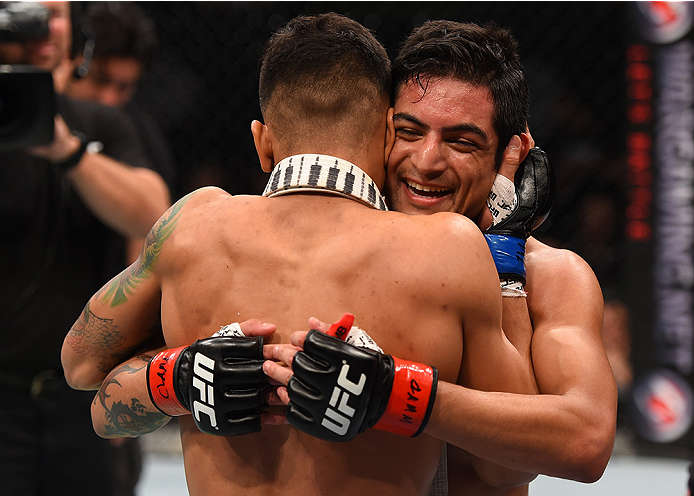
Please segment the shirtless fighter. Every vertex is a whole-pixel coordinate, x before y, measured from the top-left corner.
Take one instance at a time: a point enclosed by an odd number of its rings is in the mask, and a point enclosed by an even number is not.
[[[504,460],[515,469],[586,482],[599,480],[610,457],[615,434],[617,395],[615,383],[601,340],[603,302],[600,288],[591,268],[573,252],[551,248],[530,236],[531,223],[515,222],[510,231],[507,223],[497,224],[486,232],[505,287],[503,329],[534,371],[541,396],[500,395],[487,397],[488,406],[499,412],[495,422],[471,423],[465,412],[465,402],[450,407],[444,414],[456,416],[470,428],[466,439],[452,440],[455,445],[494,461]],[[404,42],[393,65],[396,142],[389,159],[386,192],[392,208],[408,214],[432,214],[438,212],[457,212],[473,219],[479,219],[507,142],[506,152],[524,156],[529,146],[528,136],[514,136],[527,120],[528,94],[515,40],[503,29],[445,21],[430,21],[414,31]],[[528,487],[497,491],[482,482],[471,466],[466,452],[450,446],[448,472],[450,495],[528,494]],[[536,199],[521,196],[514,210],[523,221],[520,209],[528,208]],[[516,251],[525,252],[525,265],[513,262]],[[478,432],[484,432],[487,442],[477,447]],[[539,179],[527,176],[527,164],[520,183]],[[501,172],[512,178],[515,171],[502,168]],[[512,240],[499,239],[511,234]],[[371,334],[376,328],[364,327]]]
[[[179,415],[188,489],[192,495],[426,494],[437,466],[446,432],[460,428],[461,419],[444,414],[449,404],[465,404],[470,416],[494,416],[481,398],[490,394],[467,388],[532,393],[534,386],[522,358],[501,331],[501,294],[493,260],[479,228],[466,218],[451,212],[419,217],[386,211],[380,191],[385,179],[384,166],[394,141],[390,93],[389,62],[384,48],[358,23],[334,14],[295,18],[267,42],[261,70],[260,101],[265,124],[255,121],[252,130],[263,170],[273,171],[265,197],[233,196],[213,187],[199,190],[178,201],[154,226],[137,261],[92,297],[66,338],[62,356],[68,382],[75,388],[97,388],[111,369],[138,348],[160,313],[167,350],[155,356],[148,366],[130,374],[148,387],[150,396],[139,396],[142,407]],[[258,425],[253,403],[264,382],[256,375],[262,360],[259,338],[207,338],[223,323],[255,317],[277,324],[277,331],[266,338],[273,343],[287,342],[293,330],[305,328],[307,317],[318,311],[324,320],[335,320],[347,310],[359,316],[360,326],[373,330],[372,337],[395,357],[386,375],[396,380],[377,385],[380,396],[392,398],[392,409],[371,411],[366,425],[356,418],[342,426],[353,430],[374,425],[349,443],[333,443],[315,438],[287,425]],[[516,483],[533,478],[532,474],[510,471],[476,458],[476,470]],[[401,429],[398,422],[409,391],[419,398],[415,422]],[[344,368],[340,383],[358,397],[361,367],[356,362],[351,373]],[[351,394],[345,394],[336,408],[349,415]],[[236,383],[220,384],[218,379],[231,377],[227,370],[234,369]],[[227,393],[248,407],[236,411]],[[424,435],[410,438],[426,427],[440,438]],[[251,433],[230,438],[205,433]],[[413,373],[419,385],[417,391],[407,388]]]

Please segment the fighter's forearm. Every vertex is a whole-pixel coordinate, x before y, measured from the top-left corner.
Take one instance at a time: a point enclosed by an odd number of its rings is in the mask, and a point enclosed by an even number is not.
[[[141,352],[161,346],[162,337],[159,330],[156,326],[152,326],[149,332],[144,333],[139,340],[128,343],[127,338],[120,331],[115,319],[101,316],[94,313],[93,308],[99,308],[99,314],[103,314],[95,296],[88,302],[80,316],[67,334],[61,350],[61,359],[66,379],[68,383],[72,388],[80,390],[97,390],[112,368]]]
[[[522,297],[502,297],[503,305],[503,316],[502,327],[505,335],[510,342],[517,351],[524,364],[528,374],[535,388],[539,391],[536,380],[532,361],[531,348],[531,342],[533,335],[533,330],[526,299]]]
[[[591,416],[585,406],[586,399],[567,395],[524,395],[508,393],[477,391],[439,381],[436,401],[425,433],[446,441],[478,457],[521,472],[537,473],[584,482],[593,482],[600,477],[609,458],[609,452],[604,457],[601,453],[603,443],[601,439],[591,437],[591,433],[602,431],[592,424],[601,420]]]
[[[114,344],[119,344],[122,340],[112,319],[103,318],[93,313],[91,307],[94,302],[93,297],[85,306],[82,313],[68,332],[62,346],[61,357],[64,372],[68,383],[72,388],[80,390],[96,390],[109,372],[116,365],[126,359],[135,355],[135,349],[129,350],[125,355],[121,349],[115,349]]]
[[[470,372],[464,375],[462,383],[478,392],[492,391],[512,393],[520,397],[530,397],[538,393],[536,382],[527,358],[505,338],[498,343],[497,347],[489,351],[489,355],[494,357],[491,368],[484,360],[484,354],[478,353],[476,360],[470,363]],[[539,472],[534,466],[510,466],[498,451],[491,451],[491,456],[486,456],[486,452],[469,452],[469,459],[477,474],[483,481],[492,486],[505,488],[525,485],[534,479]],[[472,423],[480,420],[476,415],[485,415],[480,424],[480,428],[489,429],[488,423],[493,422],[492,427],[496,427],[496,419],[499,413],[505,413],[502,404],[492,402],[485,411],[482,404],[480,410],[460,411]],[[444,399],[437,397],[437,402],[452,400],[447,395],[464,395],[467,389],[461,386],[438,382],[443,388]],[[459,435],[467,437],[466,433],[458,430],[455,437]],[[461,430],[461,425],[456,423],[450,427]],[[447,391],[446,386],[453,386],[452,391]],[[467,345],[474,346],[474,341],[469,341]],[[494,396],[485,396],[488,402]],[[470,353],[468,361],[473,360]],[[508,422],[505,428],[513,424]],[[496,393],[486,393],[492,395]]]
[[[93,424],[95,431],[99,436],[107,438],[126,437],[135,437],[155,431],[170,421],[171,417],[162,413],[152,404],[147,387],[146,372],[150,357],[145,355],[132,358],[114,369],[103,382],[92,404],[91,411]]]

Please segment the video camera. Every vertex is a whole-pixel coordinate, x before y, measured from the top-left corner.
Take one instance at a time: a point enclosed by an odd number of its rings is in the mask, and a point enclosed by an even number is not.
[[[56,112],[55,93],[51,73],[29,65],[6,65],[0,65],[0,151],[15,150],[50,143],[53,139],[54,116]],[[40,4],[29,2],[0,2],[0,43],[20,43],[32,40],[47,38],[49,33],[50,12]]]

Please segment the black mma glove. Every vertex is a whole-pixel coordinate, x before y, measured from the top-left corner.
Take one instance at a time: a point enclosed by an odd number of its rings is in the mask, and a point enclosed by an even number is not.
[[[370,350],[355,347],[338,339],[311,329],[306,338],[303,350],[295,355],[292,366],[294,374],[287,386],[290,401],[287,408],[287,417],[290,424],[302,431],[321,439],[331,441],[349,441],[367,428],[372,427],[401,435],[418,436],[426,426],[434,403],[437,385],[437,370],[432,367],[399,359]]]
[[[527,156],[520,166],[515,176],[516,202],[510,213],[504,219],[488,228],[484,234],[494,259],[500,278],[519,282],[524,285],[526,281],[525,260],[525,246],[527,239],[535,228],[539,227],[549,214],[554,199],[555,189],[555,181],[553,172],[546,155],[540,148],[534,147],[529,152]]]
[[[178,416],[192,413],[196,425],[202,432],[224,436],[239,435],[260,431],[260,409],[265,406],[263,392],[268,385],[267,376],[262,372],[263,356],[263,337],[212,337],[196,341],[193,345],[162,351],[150,360],[147,370],[147,383],[151,400],[160,411],[169,416]]]

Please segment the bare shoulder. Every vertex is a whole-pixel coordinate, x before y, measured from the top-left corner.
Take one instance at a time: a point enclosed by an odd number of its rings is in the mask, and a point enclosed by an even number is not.
[[[205,219],[208,227],[210,222],[224,211],[224,207],[227,203],[232,202],[234,197],[232,195],[220,188],[212,186],[207,186],[196,190],[184,196],[180,199],[162,216],[154,227],[155,230],[164,226],[170,229],[176,225],[178,230],[185,229],[194,229],[201,226],[201,219]]]
[[[476,300],[478,296],[483,299],[499,291],[498,275],[488,246],[482,233],[476,224],[466,217],[456,213],[437,213],[431,215],[407,216],[406,227],[402,230],[403,257],[411,257],[427,278],[433,281],[435,276],[441,280],[446,281],[447,286],[459,292],[454,297],[468,301]]]
[[[526,266],[529,281],[533,279],[541,280],[546,283],[552,280],[560,279],[565,282],[571,281],[575,283],[597,283],[593,270],[583,258],[570,250],[552,247],[532,237],[526,243]]]
[[[232,198],[230,194],[221,188],[213,186],[207,186],[193,191],[184,196],[175,203],[171,208],[180,211],[185,206],[186,210],[201,209],[212,207],[217,203]]]
[[[419,266],[429,261],[435,261],[440,264],[453,263],[460,258],[460,254],[472,249],[482,249],[489,251],[479,228],[465,216],[455,213],[442,212],[429,215],[410,215],[397,212],[390,212],[386,215],[378,214],[371,215],[370,219],[378,219],[379,228],[374,230],[379,238],[379,245],[386,245],[389,252],[397,252],[399,257],[415,257]]]
[[[400,227],[403,238],[403,247],[417,258],[419,266],[427,260],[433,265],[439,266],[450,272],[454,270],[457,274],[470,276],[474,272],[487,266],[494,267],[488,246],[482,233],[476,224],[465,216],[455,213],[442,212],[429,215],[404,215],[406,227]]]
[[[143,255],[151,254],[146,259],[153,259],[152,253],[157,258],[167,252],[171,252],[172,246],[188,239],[194,239],[210,230],[205,230],[206,224],[203,220],[212,218],[215,211],[219,209],[220,202],[228,201],[232,196],[220,188],[214,187],[205,187],[194,191],[184,196],[171,206],[158,220],[151,229],[146,239],[143,249]]]
[[[483,235],[478,227],[473,221],[466,217],[456,213],[441,212],[430,215],[405,216],[414,223],[417,229],[425,229],[429,236],[438,236],[439,244],[443,244],[444,241],[453,243],[453,246],[459,248],[470,244],[473,245],[482,243],[486,246]]]
[[[528,304],[536,332],[539,322],[562,322],[593,321],[598,328],[602,320],[603,298],[598,280],[590,266],[578,255],[570,250],[555,248],[545,244],[531,237],[526,244],[526,259]]]

